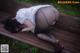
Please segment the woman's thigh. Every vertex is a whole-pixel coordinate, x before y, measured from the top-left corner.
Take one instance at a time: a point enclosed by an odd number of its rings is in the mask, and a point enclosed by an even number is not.
[[[54,25],[55,24],[57,19],[58,19],[59,13],[53,6],[48,6],[50,7],[46,7],[39,9],[36,15],[36,21],[37,27],[42,28],[40,29],[45,29],[50,25]]]

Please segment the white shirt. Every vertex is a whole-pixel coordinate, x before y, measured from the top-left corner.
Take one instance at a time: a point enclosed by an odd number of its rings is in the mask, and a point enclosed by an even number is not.
[[[35,28],[35,15],[37,11],[41,8],[50,6],[52,5],[36,5],[38,6],[34,6],[29,8],[22,8],[18,10],[16,15],[16,19],[19,23],[24,24],[24,21],[27,20],[31,21],[33,23],[34,27],[34,29],[30,31],[34,32]]]

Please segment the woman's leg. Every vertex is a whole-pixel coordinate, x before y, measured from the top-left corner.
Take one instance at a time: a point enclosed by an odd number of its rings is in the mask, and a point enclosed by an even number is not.
[[[48,41],[54,44],[58,42],[58,40],[54,37],[50,37],[50,35],[42,33],[38,33],[40,34],[37,34],[37,37],[44,40]]]
[[[37,35],[38,38],[42,39],[49,42],[51,42],[54,46],[56,51],[57,50],[57,52],[59,52],[60,53],[62,51],[62,46],[59,44],[59,41],[54,36],[53,37],[51,35],[48,35],[48,33],[45,33],[45,31],[48,31],[49,32],[49,30],[47,30],[48,27],[49,27],[49,25],[54,25],[56,23],[56,20],[58,16],[58,11],[56,11],[56,9],[52,7],[46,7],[46,8],[43,8],[39,10],[39,11],[37,12],[36,17],[38,17],[36,18],[36,24],[39,29],[38,28],[36,32],[38,32]],[[44,30],[43,32],[42,31],[40,32],[40,29],[46,29],[46,30]],[[38,31],[39,31],[39,32]]]
[[[52,43],[55,48],[53,49],[55,49],[55,53],[61,53],[63,49],[63,46],[59,43],[59,39],[58,41],[53,35],[49,36],[51,35],[47,36],[49,35],[43,33],[39,33],[38,35],[37,33],[37,37],[41,39],[49,42]],[[52,38],[52,36],[53,36],[53,37]]]
[[[60,43],[59,40],[57,40],[54,36],[49,34],[50,30],[42,30],[38,28],[37,27],[35,33],[36,31],[36,36],[40,39],[45,40],[43,41],[47,41],[52,44],[53,44],[53,47],[55,47],[55,53],[59,53],[62,52],[63,47]]]

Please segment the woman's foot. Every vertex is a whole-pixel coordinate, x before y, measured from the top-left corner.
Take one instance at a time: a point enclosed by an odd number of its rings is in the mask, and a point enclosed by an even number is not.
[[[58,40],[52,35],[49,36],[53,39],[51,40],[55,40],[55,43],[54,41],[52,42],[54,45],[55,49],[55,53],[61,53],[62,52],[64,48],[62,44],[61,44],[59,40]]]
[[[63,49],[64,49],[63,45],[60,44],[60,42],[57,42],[55,45],[55,53],[62,53]]]

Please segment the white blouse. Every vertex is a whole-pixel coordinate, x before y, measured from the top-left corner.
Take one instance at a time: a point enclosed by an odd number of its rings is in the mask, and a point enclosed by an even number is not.
[[[24,24],[24,21],[27,20],[31,21],[33,23],[34,27],[34,29],[30,31],[34,32],[35,28],[35,15],[37,11],[41,8],[50,6],[52,5],[38,5],[36,6],[35,6],[27,8],[22,8],[17,11],[16,16],[17,17],[15,17],[18,22],[22,24]]]

